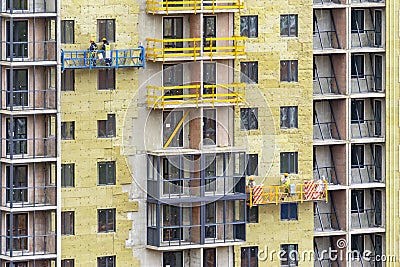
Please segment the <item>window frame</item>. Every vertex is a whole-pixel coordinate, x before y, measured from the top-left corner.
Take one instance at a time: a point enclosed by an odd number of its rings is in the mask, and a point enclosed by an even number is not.
[[[243,15],[245,16],[240,16],[240,36],[250,38],[258,38],[258,15]],[[244,29],[245,30],[242,26],[243,26],[245,25],[247,26],[247,34],[243,34]],[[253,35],[251,30],[252,26],[256,26],[255,27],[255,32]],[[251,22],[250,18],[255,18],[255,22],[251,23],[253,24],[251,26],[250,20]],[[242,23],[243,21],[243,25]]]
[[[259,165],[258,154],[247,154],[247,165],[246,172],[247,176],[257,176],[258,174],[258,169]],[[255,168],[254,166],[255,164]]]
[[[64,163],[66,164],[61,164],[61,187],[64,188],[71,188],[75,187],[75,163]],[[66,185],[65,175],[67,174],[67,170],[64,168],[67,167],[68,165],[72,173],[71,179],[72,185]]]
[[[365,168],[365,146],[362,144],[352,144],[351,147],[351,168]],[[358,158],[358,162],[356,162],[356,159]],[[354,162],[353,160],[354,158]],[[357,155],[357,158],[356,157]]]
[[[287,203],[281,203],[280,206],[280,220],[283,221],[297,221],[298,219],[298,203],[293,202],[289,202]],[[284,211],[284,210],[286,210],[285,214]],[[286,213],[286,216],[282,216],[285,215]]]
[[[280,129],[291,129],[298,128],[298,106],[281,106],[280,109]],[[294,124],[292,124],[290,119],[291,117],[295,116],[295,119]],[[286,119],[282,120],[284,112],[286,112]],[[295,115],[292,114],[294,113]],[[286,127],[284,126],[287,125]]]
[[[354,54],[352,55],[351,56],[351,78],[354,79],[363,79],[367,78],[365,76],[365,55],[363,54]],[[359,64],[361,64],[360,68],[359,69],[358,63]],[[360,70],[361,68],[362,72],[360,72]],[[356,67],[357,65],[357,69]]]
[[[243,131],[259,130],[258,117],[258,108],[240,108],[240,130]],[[247,123],[244,123],[243,117],[247,118]],[[253,119],[255,119],[255,122],[253,122]]]
[[[98,162],[97,164],[98,178],[98,184],[99,186],[114,185],[116,184],[116,162],[114,161],[106,161],[102,162]],[[105,178],[105,183],[101,183],[100,173],[101,175],[100,169],[102,165],[106,165],[104,167],[106,168],[105,173],[106,177]],[[109,178],[109,170],[108,170],[112,165],[113,170],[112,171],[112,176],[110,180]]]
[[[247,61],[245,62],[240,62],[240,81],[241,83],[252,84],[258,84],[258,61]]]
[[[116,232],[116,209],[114,208],[111,208],[107,209],[97,209],[97,215],[98,233],[107,233]],[[105,221],[101,221],[100,214],[101,212],[105,212]],[[105,228],[105,230],[101,229],[104,224]],[[110,227],[110,224],[112,224],[112,227]],[[110,218],[109,216],[111,216],[111,220]]]
[[[64,44],[74,44],[75,42],[75,31],[74,29],[75,25],[75,21],[73,20],[61,20],[61,43]],[[67,31],[67,29],[72,29],[71,32]],[[73,25],[67,25],[68,23]],[[68,36],[69,38],[66,37]]]
[[[110,256],[107,256],[97,257],[97,267],[115,267],[116,265],[116,256],[114,255]],[[105,259],[105,263],[104,264],[98,261]],[[111,260],[112,258],[112,262]]]
[[[298,152],[281,152],[280,155],[280,170],[281,174],[285,173],[292,174],[298,174]],[[288,162],[287,164],[289,169],[287,170],[283,170],[282,159],[283,155],[284,157],[286,154]],[[292,170],[291,161],[294,161],[294,165]],[[293,159],[291,158],[294,157]]]
[[[66,122],[61,122],[61,140],[75,140],[75,121],[64,121]],[[69,131],[66,130],[70,129],[69,130]]]
[[[358,213],[358,211],[359,209],[360,213],[364,213],[365,211],[365,194],[364,190],[353,190],[355,189],[351,190],[351,199],[350,197],[351,203],[350,202],[351,208],[351,213]],[[357,204],[355,201],[357,198],[358,205],[359,205],[357,210],[357,208],[356,204]]]
[[[62,260],[61,261],[61,267],[72,267],[76,266],[74,264],[74,259],[64,259]]]
[[[251,246],[247,247],[241,247],[241,257],[240,255],[241,263],[240,267],[258,267],[258,246]]]
[[[298,60],[281,60],[280,63],[280,82],[298,82]],[[292,66],[294,66],[294,70],[292,70]],[[286,72],[285,69],[284,69],[286,66]],[[285,64],[285,66],[282,65]]]
[[[360,234],[351,235],[351,242],[352,260],[356,260],[361,258],[365,250],[365,239],[364,235]],[[355,240],[356,238],[360,240],[362,246],[361,251],[357,249],[358,248],[354,245],[356,244]],[[360,253],[354,253],[354,251],[358,251]]]
[[[298,37],[298,14],[284,14],[280,15],[280,37],[286,37],[284,38],[293,37]],[[291,21],[294,16],[295,23],[294,21],[294,32],[292,35],[291,26]],[[286,29],[283,29],[282,24],[282,19],[285,19],[286,17],[286,21],[287,25]],[[287,34],[283,34],[286,32],[287,32]],[[283,31],[284,30],[286,31]]]
[[[352,99],[350,105],[351,103],[351,124],[357,124],[358,122],[363,123],[364,123],[365,119],[365,100],[361,99]]]
[[[365,29],[365,13],[363,9],[352,9],[351,12],[351,33],[364,33]],[[358,30],[357,27],[358,22],[360,22],[361,26],[361,28],[359,24],[358,26]],[[360,15],[361,13],[361,17]],[[356,23],[357,21],[357,24]]]
[[[65,211],[61,212],[61,235],[75,235],[75,212],[73,211]],[[69,227],[68,225],[69,223]]]
[[[97,19],[97,33],[98,39],[97,37],[98,42],[102,42],[102,38],[106,38],[109,43],[114,42],[116,42],[116,30],[115,19]],[[102,22],[106,24],[112,22],[112,33],[107,32],[109,31],[109,30],[107,26],[105,28],[105,32],[103,33],[101,28],[100,27],[100,26]]]
[[[298,260],[299,262],[298,255],[299,257],[298,248],[298,244],[281,244],[280,248],[281,250],[280,254],[281,262],[281,266],[287,266],[285,267],[292,266],[298,266]],[[295,259],[291,259],[291,255],[292,251],[296,251],[296,254],[297,258]],[[281,252],[284,252],[282,256]]]
[[[247,209],[247,215],[246,219],[247,223],[258,223],[259,221],[259,206],[253,206],[250,208],[249,206]]]
[[[115,68],[109,69],[99,69],[98,72],[98,80],[97,89],[101,91],[104,90],[115,90],[116,88],[116,73]],[[104,77],[104,82],[103,80]],[[104,87],[103,85],[104,83]]]
[[[71,92],[75,91],[75,70],[73,69],[65,69],[61,74],[61,91],[66,92]]]
[[[173,255],[176,257],[174,258],[179,257],[182,264],[183,265],[175,265],[178,267],[183,266],[184,262],[183,259],[184,259],[183,255],[183,251],[182,250],[178,251],[163,251],[162,254],[162,267],[170,266],[170,262],[167,262],[167,258],[166,260],[167,254],[172,255]]]
[[[112,138],[116,137],[116,118],[115,114],[107,114],[107,120],[97,120],[97,137],[100,138]],[[104,128],[104,134],[101,134],[100,128]],[[104,124],[104,125],[101,124],[105,123]]]

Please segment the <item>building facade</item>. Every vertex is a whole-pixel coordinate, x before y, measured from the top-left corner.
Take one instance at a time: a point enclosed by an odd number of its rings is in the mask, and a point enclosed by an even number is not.
[[[382,255],[397,255],[397,152],[397,68],[396,49],[398,27],[395,3],[382,1],[244,1],[105,1],[99,2],[61,1],[60,11],[33,18],[32,39],[44,36],[50,32],[39,33],[34,24],[52,19],[56,20],[55,44],[62,43],[61,61],[29,62],[36,86],[42,71],[47,83],[54,67],[54,86],[61,89],[61,104],[50,107],[14,109],[12,103],[25,100],[21,91],[11,101],[6,91],[3,111],[5,140],[4,175],[15,180],[7,169],[21,149],[41,138],[60,136],[61,164],[57,170],[57,153],[31,162],[29,157],[17,157],[15,164],[28,164],[28,170],[40,164],[55,166],[52,187],[62,190],[61,204],[57,205],[58,194],[54,194],[53,205],[32,205],[33,211],[4,202],[4,229],[15,224],[8,213],[25,212],[33,218],[42,211],[47,215],[55,241],[62,234],[61,266],[396,266],[395,262],[370,261]],[[5,37],[18,43],[6,51],[3,62],[5,83],[21,83],[23,72],[19,70],[26,60],[13,60],[13,53],[24,53],[18,24]],[[31,119],[34,126],[43,121],[43,132],[36,126],[27,145],[12,148],[13,139]],[[4,23],[20,15],[4,10]],[[59,132],[47,123],[58,124],[58,108],[62,111]],[[343,257],[329,257],[328,249],[339,251]],[[4,181],[5,189],[13,191],[17,185]],[[97,51],[88,49],[90,39],[97,43]],[[12,256],[5,250],[6,265]],[[103,37],[111,45],[103,47]],[[5,238],[15,238],[10,230]],[[299,259],[289,258],[298,251]],[[52,224],[51,215],[60,218]],[[51,256],[57,258],[57,248]],[[368,251],[368,257],[358,257]]]

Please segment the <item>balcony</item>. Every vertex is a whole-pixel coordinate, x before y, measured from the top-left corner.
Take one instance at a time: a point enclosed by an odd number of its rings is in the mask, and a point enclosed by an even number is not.
[[[183,155],[156,156],[148,155],[148,175],[147,186],[148,198],[153,199],[161,199],[166,202],[170,201],[174,202],[179,201],[198,201],[201,199],[212,199],[224,197],[232,199],[245,199],[245,177],[244,170],[239,167],[235,168],[235,164],[243,164],[245,159],[245,152],[240,152],[236,153],[216,153],[196,155],[187,154]]]
[[[105,55],[104,57],[105,51],[101,50],[96,50],[95,52],[87,50],[63,51],[61,52],[62,70],[69,69],[105,69],[116,68],[114,69],[123,68],[137,68],[144,67],[144,47],[140,46],[141,47],[127,49],[111,50],[110,56],[109,60]]]
[[[54,62],[57,60],[56,45],[56,40],[49,40],[47,41],[23,42],[2,42],[1,51],[1,61],[21,63],[27,62],[50,61],[54,61],[48,64],[57,64]]]
[[[30,14],[34,14],[53,13],[57,12],[57,0],[6,0],[2,1],[1,10],[2,15],[8,14],[15,15]]]
[[[347,242],[344,235],[340,235],[336,236],[316,237],[314,239],[314,257],[315,261],[313,266],[318,267],[339,267],[346,266],[346,257],[337,257],[338,254],[334,254],[336,257],[332,257],[332,254],[326,252],[334,251],[338,251],[339,256],[340,255],[344,254],[343,248],[337,246],[343,243],[347,244]]]
[[[240,59],[245,58],[246,54],[245,49],[245,45],[246,37],[228,37],[204,38],[204,43],[208,45],[203,45],[202,38],[167,39],[157,39],[147,38],[146,59],[153,62],[160,61],[164,62],[167,61],[183,61],[187,60],[191,61],[202,60],[227,59]]]
[[[148,202],[147,221],[147,243],[151,248],[164,247],[177,247],[182,246],[201,247],[208,244],[232,244],[245,241],[246,237],[246,233],[245,229],[246,223],[245,218],[246,208],[246,204],[245,200],[221,200],[205,204],[195,203],[185,203],[185,205],[161,205]]]
[[[7,225],[12,225],[12,229],[7,229],[7,226],[3,226],[5,230],[1,235],[1,244],[3,244],[0,251],[0,255],[14,257],[51,255],[56,253],[56,235],[54,227],[55,217],[55,211],[34,211],[36,212],[22,213],[2,213],[2,221],[7,223]],[[33,221],[35,226],[28,225],[28,221]]]
[[[206,13],[211,13],[213,14],[223,12],[240,12],[245,8],[244,4],[244,0],[197,0],[192,1],[162,0],[146,0],[146,10],[148,14],[164,14],[162,15],[189,13],[189,14]]]
[[[383,204],[385,200],[384,194],[384,190],[374,189],[352,189],[351,192],[351,226],[350,224],[352,230],[372,228],[376,230],[384,230],[385,224],[384,208]]]
[[[231,84],[202,85],[198,84],[197,85],[175,86],[147,86],[147,107],[155,109],[160,109],[176,107],[192,106],[197,107],[201,106],[232,105],[237,105],[245,102],[245,90],[246,84],[238,83],[233,83]]]

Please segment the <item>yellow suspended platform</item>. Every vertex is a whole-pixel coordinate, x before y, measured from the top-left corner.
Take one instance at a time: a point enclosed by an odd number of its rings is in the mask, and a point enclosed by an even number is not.
[[[294,202],[301,202],[299,203],[314,201],[324,201],[328,202],[328,190],[327,192],[328,185],[326,180],[320,180],[318,181],[308,181],[302,184],[294,184],[275,186],[265,186],[261,185],[247,186],[246,190],[249,197],[248,202],[250,207],[258,205],[273,204],[285,203]]]

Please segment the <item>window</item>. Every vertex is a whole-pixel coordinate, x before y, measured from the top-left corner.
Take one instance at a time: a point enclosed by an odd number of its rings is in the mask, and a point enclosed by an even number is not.
[[[206,222],[205,229],[205,238],[216,238],[216,202],[211,202],[213,203],[206,204],[205,211]]]
[[[288,14],[290,15],[281,15],[280,18],[280,36],[283,37],[297,37],[298,35],[298,15],[292,14]]]
[[[351,32],[353,33],[364,32],[364,10],[352,10],[351,13]]]
[[[162,170],[163,177],[162,175],[163,181],[163,194],[179,194],[183,192],[183,182],[182,177],[183,175],[182,170],[179,169],[179,164],[175,164],[180,161],[179,160],[178,158],[173,156],[168,156],[170,157],[162,158],[162,162],[163,172]]]
[[[6,199],[7,203],[26,202],[28,201],[28,165],[15,165],[11,166],[6,166],[6,184],[7,188],[6,193]],[[12,190],[11,187],[11,174],[13,175],[12,180]],[[11,168],[14,169],[12,173],[10,172]]]
[[[206,248],[208,249],[204,249],[203,260],[203,267],[216,267],[216,249],[214,248]]]
[[[98,184],[101,185],[115,185],[116,181],[116,177],[115,162],[111,161],[113,162],[102,162],[98,163]]]
[[[217,30],[216,27],[217,25],[216,20],[216,16],[204,16],[203,19],[203,43],[204,51],[206,52],[210,52],[210,46],[215,47],[216,47],[216,41],[214,40],[211,41],[209,38],[217,38],[216,34]]]
[[[163,39],[182,39],[183,37],[183,18],[181,17],[164,17],[163,20]],[[165,48],[182,48],[183,46],[183,42],[167,42],[163,44]],[[180,51],[166,51],[166,53],[178,53],[182,51]]]
[[[281,255],[281,266],[298,266],[298,245],[296,244],[282,244],[281,247],[281,251],[283,251],[283,253]]]
[[[364,100],[358,100],[352,99],[351,102],[351,123],[354,124],[360,123],[364,123]]]
[[[241,108],[240,110],[241,126],[241,130],[254,130],[258,129],[258,108]]]
[[[61,227],[61,231],[62,235],[74,235],[74,211],[67,211],[61,213],[61,223],[62,221]]]
[[[74,187],[74,164],[72,163],[68,164],[61,164],[61,186],[64,187]]]
[[[364,145],[353,145],[355,144],[351,145],[351,167],[354,168],[364,168]]]
[[[360,259],[362,256],[364,252],[364,236],[362,235],[352,235],[351,238],[351,245],[352,257],[358,259]]]
[[[281,153],[280,154],[280,172],[283,173],[292,173],[297,174],[298,172],[298,153],[296,152],[283,152]]]
[[[250,176],[254,176],[258,175],[258,154],[248,154],[247,157],[248,160],[247,165],[247,175]]]
[[[27,10],[27,0],[7,0],[6,3],[6,9],[9,10]]]
[[[163,252],[163,263],[162,267],[183,267],[183,252],[181,251],[172,251],[170,252]]]
[[[351,212],[353,213],[364,212],[364,191],[362,190],[352,190],[351,193]]]
[[[250,38],[257,38],[258,36],[258,16],[241,16],[240,19],[240,36],[242,36]]]
[[[283,106],[285,107],[280,107],[280,128],[282,129],[293,128],[297,128],[298,126],[298,107],[296,106]]]
[[[216,145],[216,130],[217,132],[216,123],[216,110],[214,109],[204,109],[203,114],[203,145]]]
[[[61,125],[61,139],[64,140],[74,140],[74,134],[75,122],[71,121],[72,122],[62,122]]]
[[[250,223],[258,223],[259,211],[259,206],[254,206],[250,208],[248,206],[247,211],[247,222]]]
[[[209,94],[214,94],[218,93],[216,87],[214,87],[212,86],[216,84],[216,64],[215,62],[212,62],[208,63],[203,63],[203,86],[204,84],[203,92],[203,96]],[[210,96],[205,96],[208,97],[212,97]]]
[[[6,150],[7,154],[27,154],[27,117],[14,117],[13,120],[7,118],[6,131],[6,141],[7,139],[6,146],[7,144]]]
[[[242,247],[241,250],[241,267],[258,267],[258,248],[257,246],[253,246],[251,247]]]
[[[178,130],[175,134],[171,140],[170,139],[170,138],[180,123],[179,123],[183,118],[183,111],[164,111],[163,114],[163,142],[164,146],[168,142],[169,142],[168,147],[183,147],[183,124],[181,124]]]
[[[352,55],[351,58],[351,78],[358,78],[362,79],[365,78],[364,56],[365,55]]]
[[[61,23],[61,43],[66,44],[73,44],[74,42],[74,20],[62,20]]]
[[[98,257],[97,260],[97,267],[115,267],[116,265],[116,256],[105,256],[103,257]]]
[[[205,158],[205,178],[206,176],[205,183],[205,191],[208,192],[212,192],[216,190],[216,175],[217,177],[216,168],[216,158],[213,156],[215,155],[206,155]]]
[[[180,227],[181,223],[181,209],[179,206],[171,205],[163,205],[163,220],[162,222],[163,230],[162,236],[163,234],[163,241],[167,241],[180,240],[183,238],[183,229]]]
[[[28,57],[28,22],[29,21],[25,20],[12,21],[14,22],[7,21],[6,26],[6,53],[7,57],[23,58]],[[11,41],[11,31],[13,39]],[[11,47],[12,49],[12,55],[11,52]]]
[[[280,208],[281,216],[281,220],[298,220],[298,207],[297,203],[282,203]]]
[[[100,233],[115,232],[115,209],[99,209],[98,212],[98,232]]]
[[[240,65],[241,72],[240,79],[242,83],[253,84],[257,84],[258,82],[258,62],[241,62]]]
[[[16,251],[22,251],[28,249],[28,213],[21,213],[17,214],[6,214],[6,250],[9,251],[11,250]]]
[[[64,259],[66,260],[62,260],[61,263],[61,267],[74,267],[74,259]]]
[[[28,69],[12,69],[14,70],[7,69],[7,92],[6,99],[7,107],[22,106],[28,106]],[[12,93],[10,92],[12,87]],[[10,85],[12,81],[12,86]]]
[[[108,114],[107,116],[107,120],[98,120],[98,137],[103,138],[111,137],[115,137],[116,129],[115,119],[115,115],[113,114]]]
[[[6,265],[4,266],[9,267],[28,267],[28,262],[13,262],[13,265],[9,264],[11,263],[6,263]]]
[[[108,42],[115,42],[115,20],[113,19],[100,19],[98,20],[97,21],[98,41],[101,42],[102,40],[102,38],[106,38]]]
[[[64,70],[61,75],[61,91],[74,91],[75,71],[73,70]]]
[[[106,69],[104,70],[99,70],[98,73],[98,90],[114,90],[115,88],[115,69]]]
[[[297,82],[298,80],[298,61],[296,60],[282,60],[284,61],[280,61],[280,81],[283,82]]]

